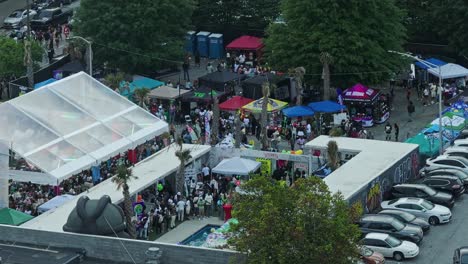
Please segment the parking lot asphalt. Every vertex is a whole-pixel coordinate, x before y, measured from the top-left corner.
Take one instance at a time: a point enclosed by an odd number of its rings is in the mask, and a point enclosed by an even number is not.
[[[420,245],[420,253],[416,258],[406,260],[399,262],[387,258],[386,263],[391,264],[403,263],[414,264],[452,264],[453,251],[457,248],[463,246],[468,246],[468,214],[467,216],[468,208],[468,194],[464,194],[463,196],[457,199],[457,201],[452,209],[453,216],[452,221],[446,224],[436,226],[432,226],[430,232],[424,236],[422,243]]]

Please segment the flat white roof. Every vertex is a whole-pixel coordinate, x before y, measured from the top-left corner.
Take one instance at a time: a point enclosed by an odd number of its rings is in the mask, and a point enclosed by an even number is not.
[[[62,227],[66,222],[71,211],[75,208],[77,200],[82,196],[86,195],[91,199],[98,199],[104,195],[110,196],[113,203],[116,204],[123,201],[123,196],[122,191],[117,190],[115,184],[111,182],[111,178],[90,189],[89,192],[84,192],[55,209],[50,210],[23,224],[22,227],[48,231],[63,232]],[[135,165],[133,169],[133,174],[139,178],[129,182],[130,193],[134,194],[145,189],[159,180],[169,175],[177,170],[180,163],[174,152],[179,148],[174,144]],[[212,147],[204,145],[196,145],[184,144],[183,147],[191,150],[192,160],[196,159],[209,152]]]
[[[336,141],[339,149],[338,151],[359,153],[325,178],[324,180],[332,193],[341,192],[346,200],[368,184],[378,176],[388,169],[405,156],[419,147],[415,144],[395,142],[341,137],[320,136],[305,144],[306,149],[319,150],[325,150],[329,141],[332,140]]]

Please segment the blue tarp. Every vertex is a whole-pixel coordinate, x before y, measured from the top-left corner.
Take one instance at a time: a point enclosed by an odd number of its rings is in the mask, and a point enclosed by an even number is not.
[[[47,80],[39,83],[37,83],[34,85],[34,89],[37,89],[44,86],[54,82],[58,80],[55,80],[57,79],[51,78]]]
[[[287,108],[286,108],[282,110],[284,115],[285,115],[288,117],[295,117],[312,116],[314,115],[314,111],[310,108],[306,106],[295,106]]]
[[[433,64],[438,66],[442,66],[448,63],[435,58],[430,58],[425,60],[423,60],[429,63],[431,65]],[[418,62],[415,63],[416,67],[417,65],[418,67],[426,70],[434,67],[430,67],[424,64],[423,63],[418,61]]]
[[[327,100],[325,101],[315,102],[308,104],[309,107],[316,112],[325,113],[330,113],[339,112],[346,109],[346,106],[342,105],[341,105],[338,103]]]
[[[129,84],[129,87],[130,95],[126,89],[122,93],[123,96],[126,96],[133,95],[134,91],[138,89],[147,88],[151,90],[163,85],[164,85],[164,83],[157,80],[152,79],[150,78],[142,77],[136,80],[135,80]],[[125,84],[125,82],[121,82],[120,85],[121,89]]]

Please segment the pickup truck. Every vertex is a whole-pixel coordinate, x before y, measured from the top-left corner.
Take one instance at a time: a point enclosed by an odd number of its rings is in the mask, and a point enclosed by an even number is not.
[[[54,8],[50,9],[45,9],[40,11],[34,18],[31,22],[31,28],[35,31],[40,30],[44,30],[51,26],[55,26],[58,24],[62,25],[68,22],[71,18],[73,14],[73,10],[70,8]]]

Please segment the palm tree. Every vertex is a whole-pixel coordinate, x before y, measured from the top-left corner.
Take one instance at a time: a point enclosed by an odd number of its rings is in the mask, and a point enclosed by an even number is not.
[[[128,182],[134,179],[138,179],[138,177],[134,176],[131,169],[128,168],[121,164],[117,169],[117,174],[113,177],[111,181],[117,185],[117,190],[121,189],[124,197],[124,207],[123,209],[128,232],[131,238],[136,238],[136,232],[134,224],[132,222],[133,211],[132,208],[132,202],[129,190]]]
[[[136,89],[134,93],[135,98],[139,105],[141,107],[147,110],[149,110],[148,109],[145,103],[147,101],[147,97],[150,92],[151,91],[147,88],[142,88],[140,89]]]
[[[331,140],[331,141],[328,142],[327,147],[328,161],[328,165],[332,170],[332,171],[336,170],[339,166],[340,160],[338,154],[338,147],[336,141]]]
[[[261,128],[261,134],[260,134],[262,149],[264,150],[268,149],[269,145],[268,143],[267,132],[268,113],[267,111],[270,93],[270,84],[266,81],[262,86],[263,101],[260,122]]]
[[[183,149],[183,140],[180,136],[176,139],[176,143],[179,148],[175,153],[175,156],[179,159],[180,163],[177,173],[176,178],[176,191],[179,192],[183,193],[184,189],[185,175],[185,167],[187,162],[192,158],[190,149]]]
[[[212,125],[212,129],[211,134],[212,138],[211,143],[213,145],[217,144],[219,131],[219,120],[220,112],[219,105],[219,101],[218,97],[215,97],[214,100],[213,110]]]
[[[303,85],[303,81],[306,71],[304,67],[298,67],[294,69],[294,77],[296,84],[296,90],[297,94],[296,101],[296,105],[300,106],[301,104],[302,106]]]
[[[329,100],[330,98],[330,70],[329,66],[333,63],[333,57],[327,52],[322,52],[320,55],[320,60],[323,66],[323,73],[322,77],[324,81],[324,94],[323,99],[325,100]]]
[[[114,74],[107,74],[104,79],[105,84],[115,91],[122,93],[126,88],[128,91],[128,87],[124,87],[124,88],[121,92],[120,87],[120,83],[125,80],[125,76],[122,72],[118,72]]]

